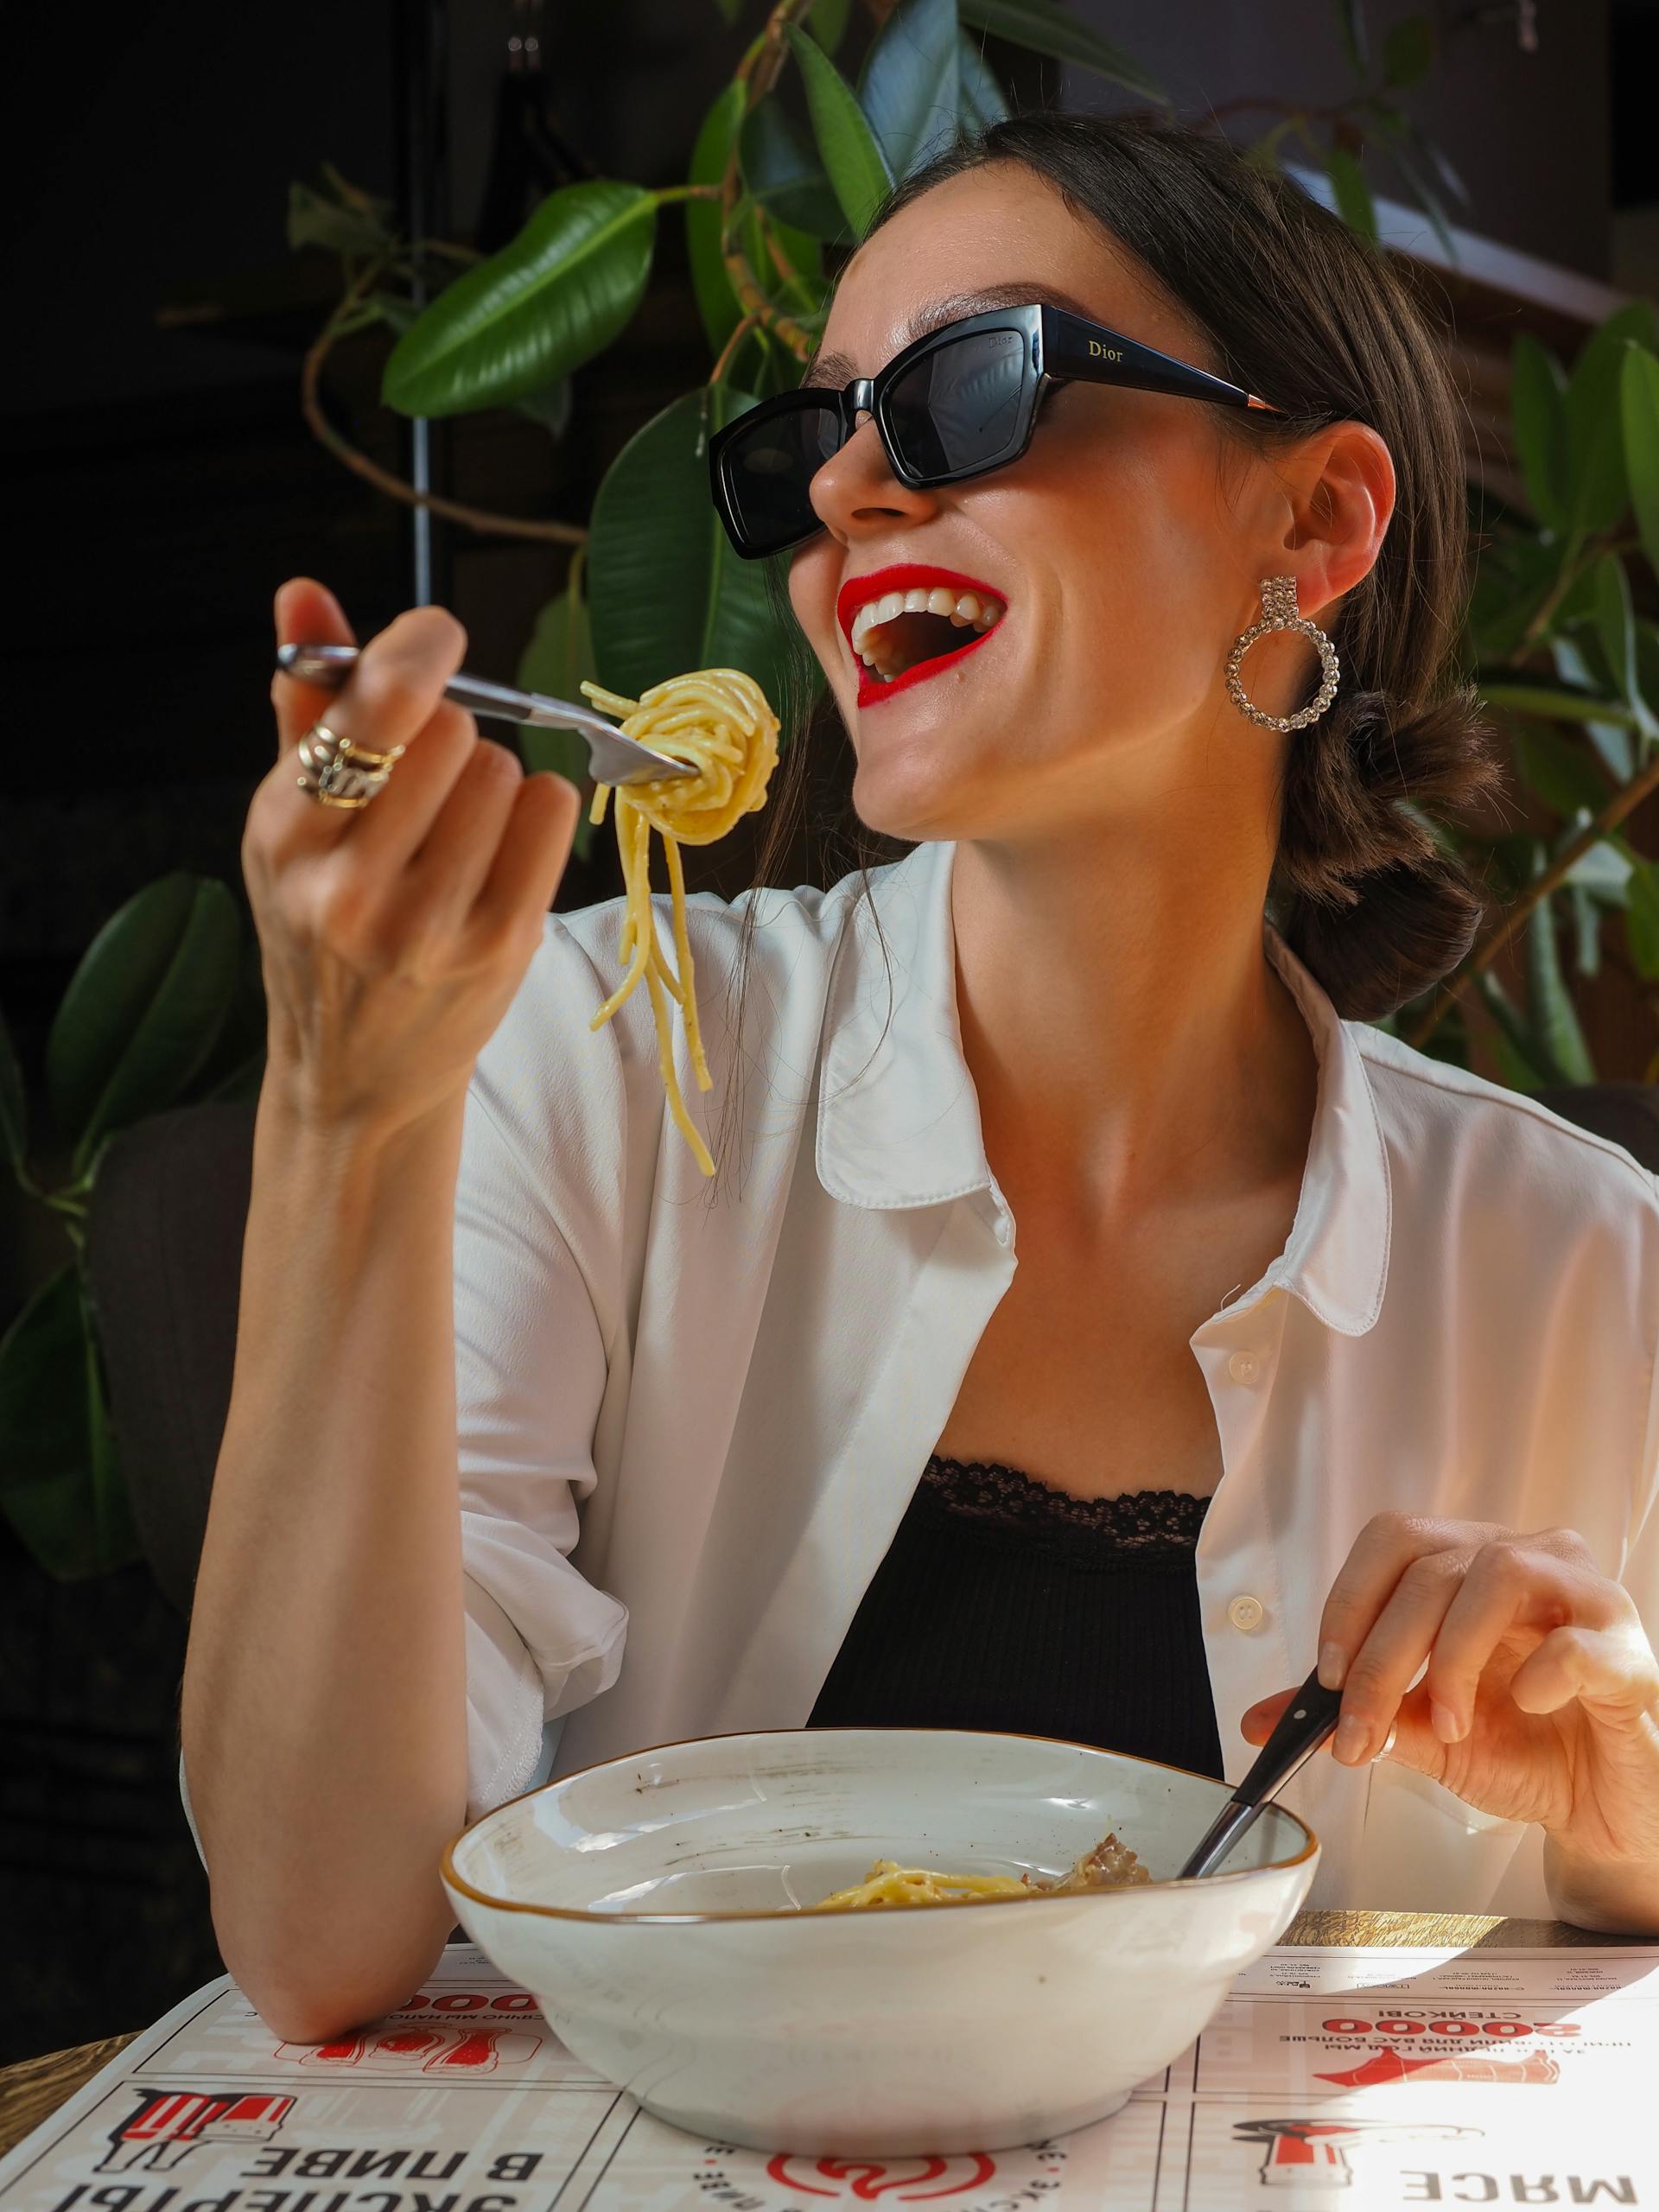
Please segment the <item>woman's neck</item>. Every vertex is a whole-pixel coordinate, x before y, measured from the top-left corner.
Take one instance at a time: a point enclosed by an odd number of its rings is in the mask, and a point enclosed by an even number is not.
[[[1101,1223],[1185,1199],[1236,1195],[1301,1177],[1313,1117],[1318,1065],[1305,1019],[1262,949],[1262,915],[1269,856],[1230,855],[1237,880],[1193,861],[1191,823],[1176,852],[1140,838],[1021,843],[959,842],[951,882],[958,1006],[963,1053],[976,1085],[988,1154],[1000,1181],[1065,1197]]]

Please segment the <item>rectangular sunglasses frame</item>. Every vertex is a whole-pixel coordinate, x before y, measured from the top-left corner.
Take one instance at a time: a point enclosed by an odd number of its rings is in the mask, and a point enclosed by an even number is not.
[[[734,549],[743,559],[761,559],[806,542],[824,526],[819,522],[777,544],[757,546],[747,543],[728,473],[735,442],[766,422],[802,409],[835,407],[840,419],[838,449],[854,435],[861,412],[872,415],[893,475],[913,489],[964,480],[1008,465],[1026,452],[1042,393],[1049,386],[1075,380],[1145,391],[1277,414],[1283,411],[1244,388],[1064,309],[1036,303],[987,311],[944,326],[902,348],[873,378],[855,378],[843,387],[805,385],[759,403],[710,436],[709,456],[714,503]],[[925,355],[967,336],[1001,330],[1020,331],[1024,340],[1022,379],[1014,435],[996,454],[963,467],[938,473],[909,470],[896,450],[888,415],[888,395],[896,380]]]

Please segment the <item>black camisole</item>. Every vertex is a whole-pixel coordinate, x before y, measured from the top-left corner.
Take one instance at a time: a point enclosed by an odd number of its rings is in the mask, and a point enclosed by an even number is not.
[[[807,1726],[923,1726],[999,1731],[1078,1740],[1219,1777],[1224,1770],[1200,1623],[1194,1553],[1208,1498],[1156,1490],[1112,1499],[1081,1500],[999,1463],[963,1462],[931,1454],[888,1550],[868,1588],[821,1689]]]

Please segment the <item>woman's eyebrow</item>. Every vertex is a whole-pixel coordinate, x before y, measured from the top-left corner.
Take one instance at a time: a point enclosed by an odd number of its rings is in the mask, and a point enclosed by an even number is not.
[[[1038,282],[1024,281],[938,299],[915,311],[906,326],[903,344],[913,343],[945,325],[976,314],[1007,307],[1034,303],[1063,309],[1093,323],[1095,312],[1065,292]],[[844,353],[815,352],[806,364],[801,384],[842,387],[858,375],[856,365]]]

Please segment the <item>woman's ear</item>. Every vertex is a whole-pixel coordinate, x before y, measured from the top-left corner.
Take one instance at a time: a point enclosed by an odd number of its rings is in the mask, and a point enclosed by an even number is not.
[[[1281,463],[1281,479],[1290,503],[1283,541],[1286,569],[1296,575],[1301,613],[1322,626],[1338,601],[1369,573],[1377,557],[1395,502],[1395,478],[1389,450],[1376,430],[1357,421],[1344,421],[1304,441],[1294,459]]]

